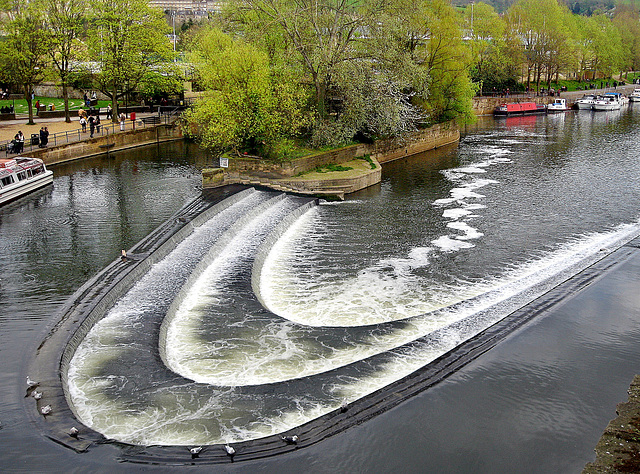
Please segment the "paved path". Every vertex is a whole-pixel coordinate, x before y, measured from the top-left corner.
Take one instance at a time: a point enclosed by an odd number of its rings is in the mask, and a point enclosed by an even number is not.
[[[25,137],[25,152],[38,147],[30,143],[31,134],[39,134],[41,127],[47,127],[49,134],[49,146],[53,146],[85,140],[90,138],[89,126],[86,127],[86,132],[82,132],[78,117],[73,115],[71,123],[65,122],[65,118],[42,118],[34,117],[35,125],[27,125],[28,116],[24,115],[12,120],[0,121],[0,156],[6,155],[13,156],[5,151],[5,147],[14,137],[21,130]],[[120,132],[120,126],[101,117],[101,124],[100,131],[94,133],[94,137]],[[148,126],[140,121],[140,119],[159,115],[155,113],[136,113],[136,128]],[[128,118],[125,123],[125,131],[133,130],[134,123]]]

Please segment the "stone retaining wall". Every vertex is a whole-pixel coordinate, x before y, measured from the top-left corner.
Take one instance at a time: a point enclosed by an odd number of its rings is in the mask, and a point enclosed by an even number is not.
[[[386,162],[425,151],[458,141],[460,137],[460,130],[454,120],[443,124],[438,124],[427,129],[415,132],[401,139],[378,140],[373,144],[358,144],[305,156],[298,159],[276,163],[256,158],[229,158],[229,167],[225,171],[227,178],[238,178],[241,174],[269,175],[274,178],[283,178],[292,177],[319,167],[347,162],[359,157],[369,154],[381,163]]]
[[[472,108],[476,115],[492,115],[496,107],[501,104],[508,103],[534,102],[538,104],[547,104],[552,102],[556,97],[546,96],[537,97],[533,96],[521,96],[517,97],[511,96],[513,97],[474,97]]]
[[[459,141],[460,137],[460,131],[459,127],[455,121],[450,121],[445,123],[435,125],[427,129],[418,131],[400,139],[390,139],[377,141],[372,145],[368,146],[367,152],[381,164],[433,149]]]
[[[278,180],[278,184],[290,187],[302,192],[312,194],[329,189],[335,190],[339,190],[345,194],[352,193],[381,182],[381,168],[377,167],[375,170],[371,170],[356,177],[350,178],[323,179],[315,180],[285,180],[287,179]]]
[[[161,142],[182,139],[183,137],[180,127],[160,125],[155,127],[147,127],[125,132],[121,132],[56,146],[34,150],[22,155],[39,158],[48,165],[60,163],[86,157],[143,145],[155,142]]]

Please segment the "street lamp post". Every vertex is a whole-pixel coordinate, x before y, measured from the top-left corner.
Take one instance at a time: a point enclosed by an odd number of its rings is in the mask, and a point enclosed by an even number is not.
[[[175,11],[172,11],[172,19],[173,37],[173,50],[175,54],[176,48],[176,40],[175,21]]]

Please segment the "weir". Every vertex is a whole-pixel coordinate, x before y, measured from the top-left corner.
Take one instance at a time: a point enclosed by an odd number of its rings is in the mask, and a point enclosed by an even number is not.
[[[132,250],[132,261],[114,263],[75,294],[58,326],[45,338],[32,369],[49,393],[56,382],[42,374],[60,347],[63,377],[71,410],[57,398],[45,400],[55,406],[52,416],[37,422],[52,438],[80,450],[105,437],[141,447],[123,450],[123,459],[139,462],[192,463],[186,446],[207,445],[197,462],[229,462],[221,444],[233,443],[237,460],[270,456],[313,444],[394,406],[439,381],[497,343],[505,335],[590,282],[608,268],[626,259],[640,232],[637,217],[622,220],[629,223],[561,235],[552,246],[548,240],[523,256],[519,238],[532,239],[516,225],[509,225],[510,250],[485,259],[488,249],[504,249],[504,208],[495,196],[505,194],[500,182],[516,168],[504,147],[472,143],[473,158],[441,171],[433,193],[384,210],[377,209],[376,199],[329,204],[267,192],[247,191],[227,202],[193,205]],[[405,240],[376,242],[371,228],[387,223],[410,234]],[[76,422],[73,415],[87,425],[80,440],[73,440],[63,431]],[[490,141],[516,147],[520,142],[509,136]],[[280,434],[298,434],[297,445],[283,443]],[[465,258],[468,271],[454,274],[456,264]],[[190,222],[195,223],[190,231],[176,232]],[[119,285],[119,271],[129,280]]]
[[[219,385],[196,383],[175,373],[167,356],[167,329],[195,283],[257,217],[285,200],[283,195],[275,196],[254,207],[257,192],[248,190],[235,195],[192,218],[189,226],[167,238],[152,235],[129,253],[134,260],[145,254],[145,271],[139,270],[134,278],[144,287],[136,293],[132,275],[113,286],[109,296],[95,306],[63,350],[61,369],[63,383],[77,376],[69,367],[81,343],[93,349],[101,340],[87,340],[87,333],[101,318],[122,306],[144,307],[145,278],[155,278],[154,271],[164,280],[167,271],[158,266],[162,259],[177,251],[183,282],[164,282],[175,291],[160,302],[154,293],[148,296],[153,304],[152,314],[143,309],[139,322],[133,325],[135,340],[121,339],[130,355],[119,354],[114,365],[105,360],[99,365],[118,378],[123,377],[128,381],[117,389],[119,398],[125,391],[143,413],[148,410],[140,403],[152,405],[160,403],[166,411],[167,403],[183,407],[194,398],[206,401],[192,408],[196,413],[214,401],[220,408],[234,404],[245,405],[258,397],[265,416],[271,410],[294,413],[300,404],[317,413],[312,422],[292,419],[281,425],[272,427],[273,432],[235,433],[232,424],[214,434],[210,425],[204,430],[219,443],[244,441],[238,448],[239,459],[269,456],[292,448],[283,445],[275,433],[301,425],[296,431],[302,439],[296,447],[314,443],[331,433],[336,433],[391,407],[439,380],[493,345],[502,336],[534,315],[531,310],[517,312],[502,320],[502,315],[519,307],[558,284],[564,274],[542,275],[538,284],[525,283],[524,296],[513,298],[517,291],[506,295],[510,305],[504,306],[504,290],[495,290],[496,296],[482,295],[475,298],[479,304],[469,300],[440,311],[458,314],[458,321],[444,326],[422,337],[410,336],[407,342],[377,350],[342,366],[324,365],[321,372],[273,384],[247,386],[240,392]],[[261,269],[265,259],[293,223],[314,205],[313,201],[298,206],[281,220],[261,243],[251,267],[252,286],[259,295]],[[401,321],[369,328],[356,328],[351,335],[347,329],[332,328],[332,339],[346,339],[359,333],[378,337],[407,329],[409,324]],[[145,455],[133,455],[132,461],[165,459],[174,463],[184,448],[145,448]],[[212,444],[194,432],[181,442],[173,428],[167,440],[138,438],[137,444]],[[599,254],[575,252],[574,264],[564,266],[567,276],[599,259]],[[346,378],[370,379],[373,385],[350,394],[335,381]],[[101,438],[95,432],[78,442],[64,436],[61,427],[55,434],[65,443],[80,451]],[[194,251],[188,239],[198,241],[213,231],[210,241],[188,259],[178,252],[183,245]],[[74,413],[82,421],[87,420],[87,412],[74,405],[73,389],[66,385],[65,394]],[[252,423],[250,415],[232,407],[229,420],[239,425]],[[221,216],[243,201],[252,206],[237,218]],[[222,451],[203,455],[203,462],[222,462],[227,459]],[[57,425],[74,423],[60,406],[56,408]],[[395,381],[386,375],[389,365],[394,366],[393,374],[406,373],[405,377]],[[119,320],[111,337],[122,338],[125,328]],[[115,408],[106,396],[99,404],[106,404],[111,417]],[[597,241],[595,245],[616,245],[612,238]],[[166,367],[153,362],[157,350]],[[175,264],[170,259],[166,264],[175,274]],[[567,285],[582,285],[592,276]],[[181,418],[179,413],[169,414],[170,419]],[[94,405],[91,418],[99,417]],[[348,409],[339,408],[346,401],[350,402]],[[130,348],[141,344],[142,351]],[[194,423],[197,419],[189,418],[187,425]],[[140,369],[146,380],[140,380]],[[630,237],[627,231],[622,241]],[[160,292],[167,291],[161,284]]]

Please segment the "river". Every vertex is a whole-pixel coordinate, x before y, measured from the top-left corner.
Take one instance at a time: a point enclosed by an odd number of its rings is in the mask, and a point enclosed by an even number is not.
[[[381,388],[428,363],[601,256],[640,234],[639,108],[618,111],[482,120],[464,134],[460,144],[385,165],[381,184],[351,196],[343,203],[323,204],[305,212],[271,242],[265,235],[299,204],[260,190],[201,230],[209,239],[253,212],[245,224],[237,225],[230,243],[203,273],[163,324],[168,343],[159,349],[163,361],[139,356],[149,350],[140,334],[139,314],[163,317],[168,304],[151,291],[181,285],[166,277],[185,261],[201,259],[207,244],[202,236],[188,243],[129,293],[79,347],[70,370],[71,398],[80,420],[112,439],[134,444],[185,444],[236,443],[286,430]],[[310,447],[267,460],[235,463],[224,468],[234,471],[388,472],[403,469],[412,472],[577,472],[594,457],[593,447],[638,368],[640,328],[630,316],[597,313],[590,317],[570,312],[537,318],[506,337],[503,342],[430,389],[367,422]],[[0,388],[0,455],[7,470],[130,470],[133,464],[120,464],[132,450],[115,443],[92,447],[88,453],[76,454],[45,439],[28,421],[22,400],[25,363],[66,299],[83,283],[201,193],[199,170],[209,159],[183,142],[56,166],[54,186],[0,209],[0,244],[3,273],[0,282],[0,354],[3,361]],[[171,374],[178,374],[189,382],[175,383]]]

